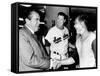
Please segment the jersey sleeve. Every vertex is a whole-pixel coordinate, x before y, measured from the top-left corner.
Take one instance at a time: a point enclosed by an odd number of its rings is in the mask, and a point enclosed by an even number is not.
[[[66,27],[66,32],[69,36],[69,31]]]
[[[46,41],[47,39],[49,43],[52,43],[53,41],[53,34],[54,34],[53,30],[50,29],[46,36],[45,37]]]

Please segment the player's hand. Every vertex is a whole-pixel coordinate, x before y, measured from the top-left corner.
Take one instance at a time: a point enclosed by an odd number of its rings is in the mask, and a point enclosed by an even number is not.
[[[61,63],[59,62],[56,67],[57,70],[60,66],[61,68]]]
[[[55,60],[55,62],[53,64],[53,69],[58,69],[61,65],[60,60]]]

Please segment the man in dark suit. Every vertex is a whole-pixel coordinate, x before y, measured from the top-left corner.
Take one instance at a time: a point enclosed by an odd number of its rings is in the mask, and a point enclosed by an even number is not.
[[[36,71],[47,70],[49,68],[50,62],[49,58],[43,48],[41,44],[37,38],[35,34],[35,32],[37,32],[39,28],[39,24],[41,23],[40,21],[40,17],[38,13],[39,12],[33,11],[31,11],[28,16],[25,20],[25,22],[26,22],[24,27],[19,30],[19,71]]]

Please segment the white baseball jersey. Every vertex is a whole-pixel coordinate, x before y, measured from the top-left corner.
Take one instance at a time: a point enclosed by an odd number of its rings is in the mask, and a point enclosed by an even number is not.
[[[65,57],[65,53],[67,53],[68,41],[69,36],[69,32],[67,28],[65,26],[63,30],[61,30],[55,26],[51,28],[47,34],[45,38],[47,40],[51,43],[50,49],[51,53],[51,58],[60,59],[64,59]]]
[[[78,38],[76,42],[76,46],[78,51],[79,57],[79,63],[80,61],[79,65],[80,63],[80,68],[93,67],[95,64],[95,59],[92,48],[92,43],[93,41],[96,37],[94,33],[90,33],[88,37],[89,38],[87,38],[83,41],[81,41],[81,37]]]

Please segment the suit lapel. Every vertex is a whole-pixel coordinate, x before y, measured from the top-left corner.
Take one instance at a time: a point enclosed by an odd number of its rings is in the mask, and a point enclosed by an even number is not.
[[[35,47],[33,48],[39,49],[37,53],[39,54],[39,52],[42,53],[42,57],[47,57],[47,55],[39,40],[38,40],[36,35],[31,33],[31,31],[26,27],[24,27],[26,32],[27,32],[28,35],[32,37],[33,40],[34,38],[35,43],[31,43],[34,44]],[[36,47],[36,45],[37,45],[37,46]]]

